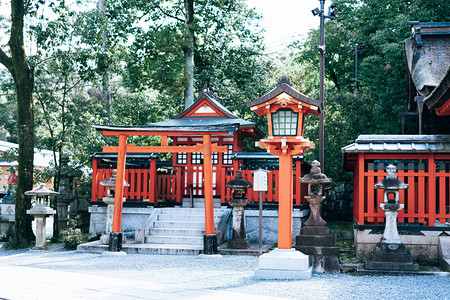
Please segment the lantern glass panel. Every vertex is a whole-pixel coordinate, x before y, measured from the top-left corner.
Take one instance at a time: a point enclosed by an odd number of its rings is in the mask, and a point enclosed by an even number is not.
[[[290,109],[280,109],[272,114],[273,136],[296,136],[297,134],[298,114]]]

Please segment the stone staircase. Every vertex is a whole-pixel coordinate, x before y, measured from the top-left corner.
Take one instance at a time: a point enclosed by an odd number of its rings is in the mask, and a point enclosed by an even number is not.
[[[157,214],[152,216],[147,225],[145,241],[147,253],[164,254],[199,254],[203,249],[203,237],[205,230],[205,213],[203,208],[176,208],[162,208],[155,213]],[[215,227],[217,227],[226,209],[219,208],[214,210],[214,217]]]
[[[182,207],[185,208],[204,208],[205,206],[205,201],[203,197],[193,197],[192,199],[188,197],[184,197],[182,200]],[[220,208],[221,206],[221,201],[220,197],[214,197],[213,200],[213,207],[216,208]]]

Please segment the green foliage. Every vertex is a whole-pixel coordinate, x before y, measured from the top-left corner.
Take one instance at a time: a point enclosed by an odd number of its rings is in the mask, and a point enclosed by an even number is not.
[[[70,226],[67,228],[61,231],[61,239],[64,245],[64,248],[67,249],[71,250],[76,249],[78,245],[82,243],[83,240],[83,236],[80,228],[75,228],[76,223],[76,219],[74,220],[70,220]]]
[[[432,1],[428,0],[413,1],[393,0],[333,0],[339,11],[337,19],[325,21],[325,42],[326,46],[325,63],[325,171],[336,183],[350,180],[349,175],[342,171],[342,156],[340,148],[353,142],[361,134],[399,134],[401,129],[399,112],[406,111],[407,86],[403,41],[411,36],[409,21],[434,22],[450,21],[450,2],[445,0]],[[294,63],[300,69],[305,68],[311,74],[318,74],[319,58],[317,51],[319,40],[319,30],[315,29],[310,32],[306,41],[293,44],[291,49],[295,50]],[[305,135],[317,143],[318,123],[310,118],[306,122]],[[359,90],[355,92],[355,47],[356,43],[365,45],[359,53],[358,84]],[[318,84],[305,94],[317,100]],[[305,153],[307,159],[318,158],[318,149]]]

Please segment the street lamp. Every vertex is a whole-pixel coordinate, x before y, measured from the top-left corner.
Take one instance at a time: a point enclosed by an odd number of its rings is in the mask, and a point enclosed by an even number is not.
[[[333,4],[329,8],[328,14],[324,14],[324,8],[325,0],[319,0],[320,4],[320,9],[316,8],[312,10],[312,15],[320,17],[320,41],[319,45],[320,63],[319,86],[320,84],[319,100],[322,105],[322,113],[320,114],[319,125],[319,160],[323,170],[325,169],[324,158],[324,109],[325,105],[324,98],[324,62],[325,58],[324,29],[324,22],[326,18],[334,19],[338,13],[338,11]]]

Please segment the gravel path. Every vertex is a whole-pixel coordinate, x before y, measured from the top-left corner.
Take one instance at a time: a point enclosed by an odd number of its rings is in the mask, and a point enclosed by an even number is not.
[[[178,255],[150,255],[136,254],[114,257],[96,254],[59,250],[49,251],[0,251],[0,272],[2,265],[19,266],[93,275],[158,283],[176,285],[183,288],[201,288],[250,294],[248,299],[252,299],[251,295],[260,295],[273,297],[303,299],[450,299],[450,277],[422,276],[353,276],[345,274],[333,275],[324,275],[314,274],[311,280],[299,281],[266,281],[253,279],[253,275],[258,263],[258,258],[250,256],[224,256],[219,259],[200,259],[196,256]]]

